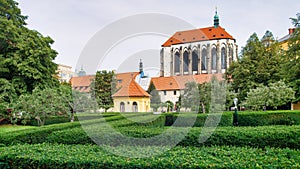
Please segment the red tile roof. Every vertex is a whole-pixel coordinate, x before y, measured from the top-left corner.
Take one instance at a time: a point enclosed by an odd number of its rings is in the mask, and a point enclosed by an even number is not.
[[[184,31],[181,31],[177,32],[165,42],[162,46],[163,47],[168,47],[172,45],[186,43],[202,41],[210,40],[223,39],[230,39],[235,40],[230,34],[225,31],[225,29],[220,26],[216,27],[218,28],[211,27],[196,29]]]
[[[89,75],[87,76],[73,77],[70,79],[70,83],[71,83],[73,89],[76,90],[80,91],[81,92],[88,92],[90,91],[90,87],[89,87],[91,83],[95,78],[95,76],[93,75]]]
[[[114,94],[113,93],[112,97],[150,97],[150,95],[140,87],[140,85],[135,82],[133,78],[129,83],[128,85],[124,86],[118,91]]]
[[[116,81],[117,84],[116,85],[117,89],[121,88],[122,86],[126,86],[130,83],[132,79],[136,79],[134,78],[140,73],[138,72],[129,72],[125,73],[120,73],[116,74],[116,79],[117,83]]]
[[[193,75],[179,76],[163,77],[160,77],[152,78],[152,82],[156,89],[157,90],[161,91],[164,90],[180,90],[185,89],[185,85],[186,83],[194,81],[194,82],[199,83],[201,84],[206,82],[210,82],[213,76],[217,76],[215,77],[219,80],[224,80],[223,78],[223,74],[201,74],[197,75]]]

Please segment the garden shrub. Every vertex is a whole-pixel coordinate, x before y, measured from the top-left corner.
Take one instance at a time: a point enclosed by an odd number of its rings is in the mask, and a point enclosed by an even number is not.
[[[75,145],[53,144],[40,144],[32,145],[27,144],[23,145],[18,145],[7,147],[0,147],[0,168],[26,168],[63,169],[67,168],[71,169],[80,168],[161,168],[300,168],[300,152],[294,150],[286,149],[266,148],[262,149],[246,147],[219,146],[205,147],[198,148],[196,147],[176,147],[158,156],[153,156],[149,158],[130,158],[130,155],[126,153],[129,157],[124,157],[113,155],[97,146],[89,145]],[[151,152],[159,150],[163,147],[133,147],[123,146],[113,148],[122,151],[130,149],[136,149],[132,154],[138,154],[141,152],[153,153]]]
[[[256,126],[275,125],[299,125],[300,123],[300,111],[292,111],[288,110],[290,111],[269,111],[263,112],[265,111],[257,112],[239,112],[238,115],[238,120],[239,126]]]

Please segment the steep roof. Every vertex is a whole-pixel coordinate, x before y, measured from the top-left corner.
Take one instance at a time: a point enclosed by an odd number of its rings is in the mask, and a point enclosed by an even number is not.
[[[121,86],[125,86],[129,85],[129,84],[132,80],[133,79],[140,73],[138,72],[128,72],[124,73],[117,73],[116,75],[116,79],[117,83],[116,85],[117,89],[123,87]]]
[[[73,77],[71,78],[70,81],[73,89],[76,90],[80,91],[81,92],[88,92],[90,91],[90,87],[89,87],[92,82],[95,78],[95,76],[93,75],[87,75],[89,76]]]
[[[122,86],[121,89],[111,96],[114,97],[150,97],[150,95],[141,88],[134,80],[133,78],[126,86]]]
[[[203,28],[177,32],[165,42],[162,46],[163,47],[168,47],[172,45],[179,44],[194,42],[211,40],[224,39],[230,39],[235,40],[230,34],[225,31],[225,29],[220,26],[219,26],[216,28],[212,26],[212,27]]]
[[[181,90],[185,89],[185,84],[189,82],[194,82],[199,83],[201,84],[206,82],[210,82],[213,76],[214,76],[219,80],[224,80],[223,78],[223,74],[200,74],[198,75],[177,76],[165,77],[160,77],[152,78],[152,82],[156,89],[156,90],[160,91],[165,90]]]

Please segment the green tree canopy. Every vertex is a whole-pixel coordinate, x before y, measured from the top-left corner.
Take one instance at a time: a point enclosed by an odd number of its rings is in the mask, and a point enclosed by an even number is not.
[[[0,79],[6,79],[14,88],[17,95],[20,95],[26,93],[30,93],[37,87],[44,88],[58,85],[58,81],[55,77],[57,66],[53,61],[57,55],[57,52],[51,48],[51,45],[54,41],[49,37],[45,37],[38,32],[37,31],[28,29],[25,22],[26,16],[21,15],[21,11],[17,6],[16,2],[12,0],[0,0],[0,65]]]
[[[115,75],[113,71],[109,71],[103,70],[102,71],[98,71],[97,70],[95,79],[92,83],[91,86],[91,90],[92,94],[96,100],[96,101],[98,104],[99,108],[103,108],[106,112],[109,108],[113,107],[113,103],[112,94],[114,94],[116,92],[116,88]]]
[[[226,72],[226,77],[229,82],[231,82],[231,86],[232,90],[238,93],[238,97],[240,101],[244,100],[247,95],[250,89],[254,89],[260,84],[267,85],[270,83],[275,82],[281,79],[281,70],[280,66],[282,58],[281,57],[283,53],[279,45],[276,41],[272,43],[273,37],[271,32],[267,31],[261,42],[256,33],[252,34],[247,42],[246,46],[242,50],[240,58],[237,62],[233,62]],[[267,42],[265,41],[272,42],[267,45],[262,41]]]

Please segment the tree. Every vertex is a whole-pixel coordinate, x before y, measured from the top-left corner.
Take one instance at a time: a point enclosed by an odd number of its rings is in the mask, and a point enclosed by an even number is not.
[[[147,92],[151,95],[150,102],[150,104],[154,111],[158,111],[157,110],[161,105],[161,100],[158,92],[155,87],[153,83],[151,83]]]
[[[282,75],[283,79],[292,87],[295,92],[295,98],[292,102],[300,102],[300,54],[300,28],[296,28],[294,33],[292,34],[290,40],[289,38],[288,43],[289,47],[285,54],[283,58]]]
[[[300,13],[298,13],[296,14],[297,18],[289,18],[291,19],[292,23],[296,28],[300,28]]]
[[[282,81],[279,81],[274,83],[270,83],[269,86],[260,85],[260,86],[255,89],[250,89],[250,90],[247,94],[246,100],[241,104],[246,105],[252,107],[252,109],[257,110],[261,108],[266,106],[271,107],[277,109],[278,106],[281,106],[291,102],[293,100],[295,92],[294,93],[293,89],[288,86]]]
[[[57,69],[57,65],[53,61],[57,55],[57,52],[52,49],[51,45],[54,41],[49,37],[45,37],[35,30],[31,30],[25,27],[25,20],[27,17],[22,15],[20,10],[17,6],[16,2],[12,0],[0,0],[1,7],[0,8],[0,67],[0,79],[6,79],[13,87],[17,95],[20,96],[21,94],[30,93],[36,88],[45,88],[59,85],[58,84],[58,80],[54,78]]]
[[[245,100],[247,94],[250,90],[255,88],[259,86],[259,84],[267,85],[274,82],[281,80],[281,66],[280,68],[283,53],[278,43],[272,41],[274,38],[271,32],[267,31],[261,42],[256,34],[257,33],[252,34],[247,42],[246,46],[242,50],[240,59],[236,62],[233,62],[226,72],[226,78],[229,83],[231,83],[232,90],[238,94],[238,99],[241,101]],[[271,42],[273,43],[265,43],[267,42]]]
[[[98,104],[99,108],[101,108],[105,109],[105,113],[109,108],[113,107],[113,101],[112,96],[116,91],[116,89],[115,76],[113,71],[109,71],[103,70],[102,71],[98,71],[96,72],[96,76],[94,80],[91,85],[91,91],[92,95],[96,100],[96,101]]]
[[[63,96],[62,98],[61,96],[61,92],[56,88],[49,88],[43,89],[37,88],[33,90],[32,94],[24,94],[20,96],[14,107],[14,111],[13,112],[14,114],[19,113],[30,118],[35,118],[40,126],[44,125],[47,118],[53,116],[62,116],[67,115],[70,111],[68,103]]]

